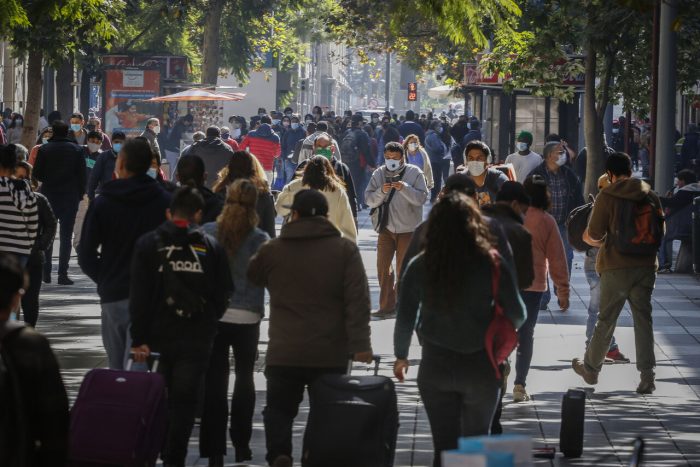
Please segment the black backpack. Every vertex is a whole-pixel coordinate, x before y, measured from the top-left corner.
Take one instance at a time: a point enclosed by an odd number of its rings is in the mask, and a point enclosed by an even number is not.
[[[198,256],[197,250],[203,248],[206,255],[207,247],[202,234],[195,231],[189,235],[189,242],[184,244],[166,244],[160,233],[156,233],[156,241],[163,277],[164,298],[165,306],[174,315],[187,319],[203,315],[207,303],[205,298],[195,287],[192,274],[204,274],[203,265]]]
[[[578,207],[571,211],[565,223],[569,243],[576,251],[585,252],[593,248],[583,240],[583,234],[588,225],[593,206],[593,201]]]
[[[664,217],[661,209],[654,204],[649,194],[643,199],[639,201],[622,200],[619,205],[614,234],[612,239],[617,250],[623,255],[648,256],[656,255],[660,246],[663,235]]]
[[[342,158],[342,161],[346,163],[359,161],[359,149],[357,145],[357,137],[356,132],[359,130],[355,130],[349,129],[345,134],[340,144],[340,150]]]

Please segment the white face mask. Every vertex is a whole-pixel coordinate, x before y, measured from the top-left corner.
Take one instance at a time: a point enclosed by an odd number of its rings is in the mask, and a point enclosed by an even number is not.
[[[386,166],[389,171],[393,172],[400,169],[403,165],[403,161],[391,159],[386,159]]]
[[[147,172],[147,175],[152,178],[155,180],[158,174],[158,170],[154,168],[149,168]]]
[[[234,129],[230,134],[231,137],[235,139],[241,136],[241,129],[239,128],[234,128]]]
[[[517,142],[516,145],[517,150],[521,152],[528,150],[528,144],[524,142]]]
[[[468,161],[467,166],[469,174],[475,176],[479,176],[483,174],[486,168],[485,162],[481,161]]]
[[[160,132],[160,126],[154,126],[152,129],[152,130],[157,136]]]
[[[94,143],[88,143],[87,146],[91,154],[94,153],[98,152],[101,146],[100,144]]]
[[[417,143],[409,143],[408,146],[409,151],[414,152],[418,149],[418,147]]]
[[[567,160],[567,155],[566,151],[562,151],[559,155],[558,159],[556,162],[557,165],[561,167],[562,166],[566,164]]]

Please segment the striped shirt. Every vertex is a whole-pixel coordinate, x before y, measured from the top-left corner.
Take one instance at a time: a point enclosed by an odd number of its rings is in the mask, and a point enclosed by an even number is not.
[[[38,229],[38,211],[36,198],[27,181],[14,180],[7,177],[0,177],[0,252],[5,252],[23,255],[29,255],[37,237]]]

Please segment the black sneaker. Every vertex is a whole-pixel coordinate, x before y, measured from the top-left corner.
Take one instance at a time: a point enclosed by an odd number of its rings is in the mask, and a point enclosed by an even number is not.
[[[44,283],[49,284],[52,282],[51,274],[49,271],[48,273],[44,272],[43,274],[43,278],[42,278]]]
[[[58,278],[57,283],[60,285],[74,285],[74,281],[73,281],[66,275],[60,275]]]
[[[396,318],[396,314],[395,310],[387,311],[382,311],[381,310],[371,313],[371,320],[374,321],[389,319]]]

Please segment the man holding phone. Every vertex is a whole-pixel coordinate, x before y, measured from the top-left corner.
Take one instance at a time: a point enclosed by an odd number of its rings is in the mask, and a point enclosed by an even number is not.
[[[377,262],[380,290],[379,310],[372,315],[377,319],[395,318],[397,285],[394,279],[400,276],[400,270],[404,255],[407,249],[414,231],[423,219],[423,206],[428,198],[429,192],[423,171],[416,166],[406,163],[404,149],[400,143],[391,142],[386,144],[384,152],[385,164],[374,171],[365,193],[365,199],[370,208],[377,208],[386,203],[387,217],[385,225],[379,233],[377,248]],[[396,268],[392,266],[396,256]]]

